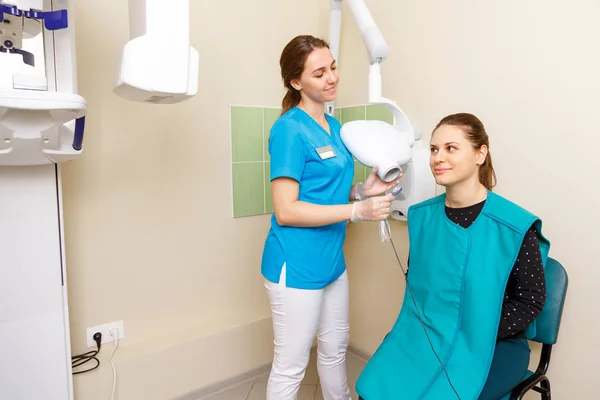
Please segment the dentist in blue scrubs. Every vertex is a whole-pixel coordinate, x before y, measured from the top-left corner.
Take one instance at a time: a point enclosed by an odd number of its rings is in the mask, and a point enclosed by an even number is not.
[[[309,360],[313,339],[318,338],[318,372],[324,400],[351,400],[347,382],[345,362],[349,336],[349,288],[343,249],[348,221],[379,221],[388,217],[393,196],[383,194],[397,184],[400,178],[387,184],[377,176],[377,166],[364,182],[353,185],[354,160],[340,138],[340,122],[325,113],[325,103],[335,99],[339,77],[335,61],[325,41],[308,35],[297,36],[287,44],[280,57],[281,76],[287,92],[282,102],[282,113],[271,129],[268,148],[270,155],[270,173],[274,211],[271,221],[272,225],[265,242],[261,268],[272,309],[274,341],[274,359],[267,387],[267,400],[295,400]]]

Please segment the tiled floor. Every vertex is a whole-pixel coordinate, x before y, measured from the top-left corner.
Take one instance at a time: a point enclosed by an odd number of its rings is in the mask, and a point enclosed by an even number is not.
[[[253,381],[247,382],[225,391],[204,399],[205,400],[266,400],[266,385],[268,374],[265,374]],[[312,354],[310,362],[308,367],[298,395],[298,400],[322,400],[323,398],[319,382],[316,361],[316,354]],[[347,376],[349,385],[353,400],[359,399],[354,390],[355,383],[360,373],[365,366],[365,362],[361,359],[352,354],[348,354],[347,359]]]

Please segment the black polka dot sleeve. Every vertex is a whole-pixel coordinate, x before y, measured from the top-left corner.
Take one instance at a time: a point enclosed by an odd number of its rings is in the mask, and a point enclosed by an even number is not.
[[[516,262],[510,275],[505,293],[498,333],[499,340],[521,334],[527,325],[531,323],[541,311],[545,303],[546,297],[545,279],[538,238],[536,229],[532,227],[526,234]]]

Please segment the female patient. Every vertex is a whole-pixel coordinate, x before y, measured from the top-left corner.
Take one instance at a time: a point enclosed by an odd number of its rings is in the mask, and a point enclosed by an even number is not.
[[[471,114],[454,114],[441,120],[432,134],[430,164],[437,183],[446,188],[446,193],[411,207],[408,214],[408,224],[410,243],[410,274],[401,312],[391,331],[367,365],[357,383],[357,391],[364,400],[413,399],[434,399],[491,400],[501,398],[522,380],[529,364],[530,351],[527,340],[535,334],[535,319],[542,309],[546,298],[544,268],[550,245],[541,233],[541,222],[539,218],[491,191],[495,177],[490,154],[488,136],[481,121]]]

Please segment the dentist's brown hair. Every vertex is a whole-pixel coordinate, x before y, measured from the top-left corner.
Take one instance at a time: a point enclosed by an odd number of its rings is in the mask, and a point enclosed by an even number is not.
[[[301,35],[295,37],[286,45],[281,54],[280,61],[281,74],[284,85],[288,90],[282,101],[282,115],[299,104],[301,97],[300,92],[291,86],[291,81],[295,79],[299,79],[304,70],[305,64],[308,57],[315,49],[329,47],[328,43],[321,39],[308,35]]]

